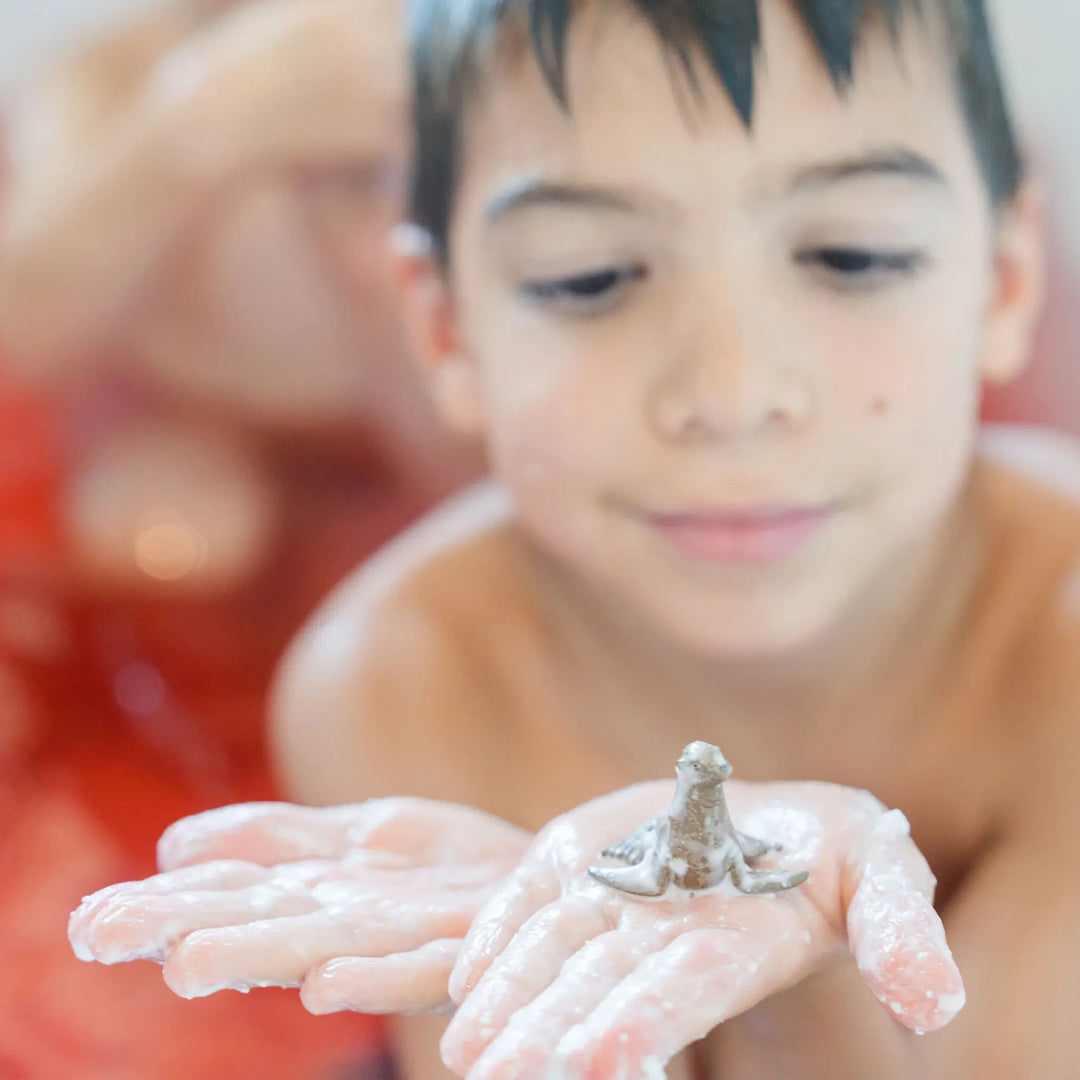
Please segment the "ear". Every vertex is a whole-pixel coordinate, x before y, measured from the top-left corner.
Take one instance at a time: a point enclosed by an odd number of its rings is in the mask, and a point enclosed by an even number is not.
[[[1004,210],[997,227],[993,250],[994,263],[992,293],[988,300],[987,327],[980,367],[983,379],[990,384],[1005,384],[1021,373],[1030,358],[1032,339],[1042,308],[1046,285],[1046,258],[1044,236],[1045,199],[1041,185],[1026,179],[1017,194]]]
[[[453,431],[468,436],[481,435],[484,429],[483,393],[476,366],[461,340],[453,298],[444,268],[436,259],[432,240],[424,230],[415,225],[403,224],[392,230],[390,245],[394,280],[398,291],[408,345],[426,378],[435,408],[441,420]]]

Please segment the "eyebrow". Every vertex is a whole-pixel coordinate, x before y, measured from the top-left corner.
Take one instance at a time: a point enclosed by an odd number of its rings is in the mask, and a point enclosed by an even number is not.
[[[488,225],[495,225],[512,214],[535,207],[553,207],[601,210],[623,213],[631,213],[641,208],[638,201],[613,189],[553,182],[526,178],[496,195],[489,203],[485,212],[485,219]]]
[[[796,169],[781,187],[782,194],[795,194],[858,178],[892,176],[910,179],[917,182],[949,188],[949,183],[943,171],[929,159],[913,151],[903,148],[882,148],[852,157],[812,165]]]
[[[903,148],[883,148],[852,157],[796,168],[777,189],[765,184],[755,185],[769,194],[797,194],[864,177],[896,176],[947,188],[948,180],[940,168],[923,155]],[[628,214],[642,209],[641,201],[611,188],[571,184],[528,178],[519,181],[493,197],[485,209],[485,222],[491,226],[518,212],[537,207],[549,207],[599,210]]]

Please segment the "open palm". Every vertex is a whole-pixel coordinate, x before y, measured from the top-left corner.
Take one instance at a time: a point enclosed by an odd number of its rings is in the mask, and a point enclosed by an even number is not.
[[[747,896],[723,885],[708,892],[642,900],[603,885],[588,874],[600,851],[669,807],[674,787],[666,781],[641,784],[590,802],[552,822],[538,835],[525,860],[478,914],[451,977],[451,994],[461,1005],[442,1042],[445,1063],[470,1080],[528,1079],[551,1076],[637,1080],[724,1021],[798,981],[840,951],[850,949],[868,986],[900,1023],[922,1031],[945,1025],[963,1004],[963,986],[932,903],[934,876],[909,836],[906,819],[864,792],[821,783],[750,784],[732,781],[724,786],[733,818],[740,831],[782,846],[782,852],[763,861],[775,869],[811,871],[805,886],[764,896]]]
[[[89,896],[71,916],[68,934],[78,957],[109,964],[138,959],[162,961],[166,983],[181,997],[200,997],[222,989],[264,986],[299,987],[309,1011],[410,1012],[448,1007],[447,980],[463,938],[478,908],[523,856],[531,835],[494,817],[466,807],[420,799],[394,798],[321,810],[280,803],[242,804],[208,812],[174,823],[159,842],[158,860],[163,872],[145,880],[114,885]]]

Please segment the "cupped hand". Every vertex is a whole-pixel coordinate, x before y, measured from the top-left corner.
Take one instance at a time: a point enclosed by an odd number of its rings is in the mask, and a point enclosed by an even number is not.
[[[447,980],[463,937],[478,909],[524,854],[531,835],[488,814],[464,806],[412,798],[385,798],[360,804],[319,809],[272,802],[231,806],[180,820],[167,830],[158,845],[159,874],[145,880],[114,885],[85,898],[69,921],[69,938],[78,957],[108,964],[138,959],[162,961],[166,983],[181,997],[199,997],[227,988],[245,990],[254,986],[300,987],[303,1004],[316,1014],[347,1009],[371,1013],[433,1011],[448,1007]]]
[[[599,852],[668,808],[674,791],[671,782],[644,783],[590,802],[553,821],[538,835],[526,858],[479,912],[453,971],[449,989],[460,1007],[444,1037],[442,1051],[447,1065],[470,1080],[530,1080],[545,1077],[635,1080],[654,1073],[684,1047],[849,949],[868,987],[902,1025],[925,1032],[945,1025],[964,1005],[963,985],[932,903],[934,876],[910,837],[906,819],[865,792],[819,783],[750,784],[731,780],[724,789],[738,831],[782,846],[782,851],[754,861],[757,867],[810,871],[809,881],[795,889],[761,896],[739,894],[728,882],[699,894],[671,893],[656,901],[636,898],[591,879],[587,867],[604,863]]]

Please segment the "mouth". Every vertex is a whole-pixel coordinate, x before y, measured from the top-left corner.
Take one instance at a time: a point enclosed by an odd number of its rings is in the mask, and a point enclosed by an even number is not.
[[[645,514],[645,519],[664,539],[684,554],[698,560],[716,563],[751,565],[773,564],[794,556],[808,544],[836,514],[838,507],[835,503],[805,505],[763,503],[742,507],[697,509],[672,513]]]

